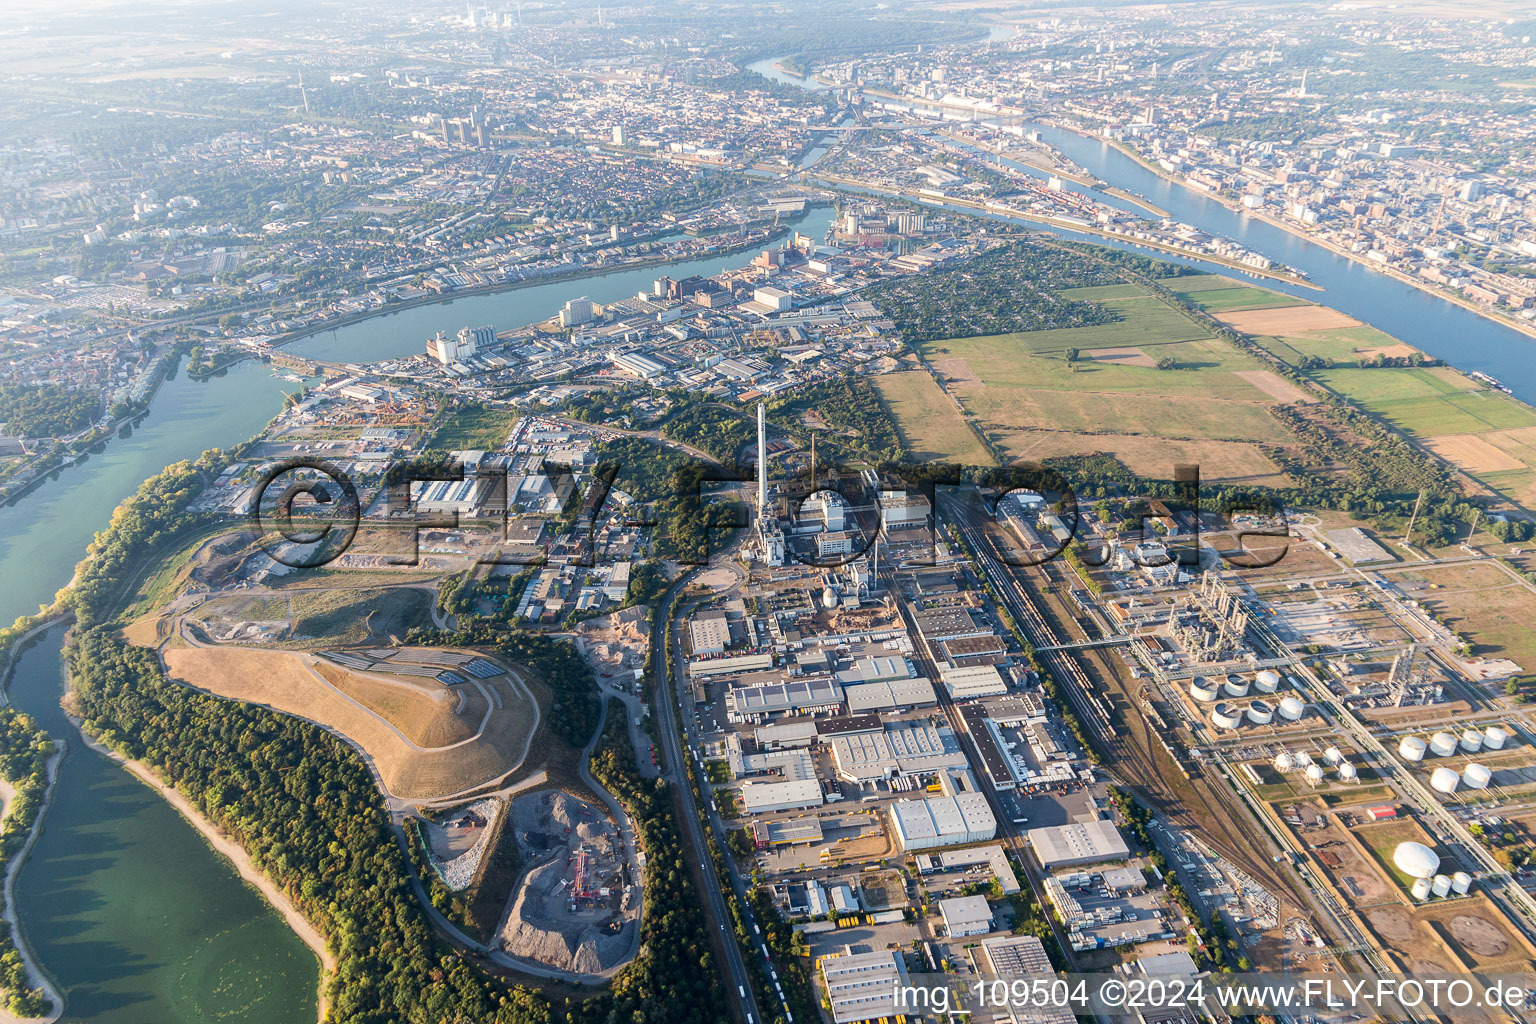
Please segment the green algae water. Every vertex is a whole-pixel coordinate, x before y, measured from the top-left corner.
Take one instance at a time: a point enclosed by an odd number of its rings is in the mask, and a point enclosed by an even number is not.
[[[75,1024],[302,1024],[315,1018],[319,961],[263,899],[162,798],[108,759],[84,747],[58,706],[63,684],[60,651],[63,629],[41,634],[17,661],[10,685],[11,701],[69,744],[42,833],[17,880],[16,902],[23,932],[44,969],[65,995],[65,1021]],[[249,363],[202,384],[181,377],[164,384],[150,413],[128,437],[112,439],[104,451],[60,474],[0,513],[0,616],[6,623],[49,602],[119,502],[166,465],[213,447],[233,445],[254,435],[281,408],[282,390],[268,369]]]

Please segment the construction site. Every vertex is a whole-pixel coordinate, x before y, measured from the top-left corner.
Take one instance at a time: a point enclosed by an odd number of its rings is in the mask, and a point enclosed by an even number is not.
[[[521,795],[510,805],[511,823],[525,868],[492,946],[526,963],[541,965],[566,976],[603,977],[631,959],[638,950],[641,887],[615,825],[598,806],[556,789]]]

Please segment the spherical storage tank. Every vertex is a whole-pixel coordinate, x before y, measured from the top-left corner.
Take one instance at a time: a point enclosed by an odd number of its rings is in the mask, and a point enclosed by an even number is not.
[[[1449,876],[1442,874],[1436,874],[1432,881],[1432,891],[1435,896],[1442,897],[1448,895],[1451,890],[1452,882]]]
[[[1276,771],[1283,772],[1291,771],[1294,767],[1294,762],[1290,754],[1282,752],[1274,758],[1274,767]]]
[[[1249,693],[1250,684],[1239,675],[1233,674],[1227,676],[1222,689],[1228,696],[1241,698]]]
[[[1430,778],[1430,786],[1443,794],[1451,794],[1456,791],[1460,783],[1460,777],[1455,770],[1445,767],[1435,768]]]
[[[1414,899],[1422,901],[1427,900],[1430,896],[1432,885],[1431,881],[1427,878],[1418,878],[1412,883],[1411,892]]]
[[[1343,761],[1343,756],[1340,750],[1335,746],[1330,746],[1324,752],[1324,760],[1331,765],[1336,765]]]
[[[1218,699],[1220,692],[1216,684],[1211,680],[1205,677],[1197,677],[1191,681],[1190,692],[1194,699],[1201,702],[1210,702]]]
[[[1312,764],[1313,760],[1310,753],[1305,750],[1298,750],[1293,755],[1294,763],[1299,767],[1305,767]]]
[[[1281,718],[1293,722],[1301,719],[1305,713],[1305,705],[1295,697],[1287,696],[1281,700],[1278,710]]]
[[[1430,742],[1430,748],[1437,756],[1450,756],[1456,752],[1459,740],[1453,733],[1443,731],[1432,735]]]
[[[1458,871],[1452,877],[1452,882],[1451,887],[1454,892],[1465,895],[1469,892],[1472,882],[1472,877],[1466,871]]]
[[[1422,761],[1428,748],[1426,742],[1419,737],[1410,735],[1403,738],[1399,745],[1399,755],[1406,760],[1413,761]]]
[[[1248,706],[1247,713],[1248,719],[1255,724],[1262,725],[1272,723],[1274,716],[1274,709],[1269,703],[1262,700],[1255,700]]]
[[[1322,768],[1316,764],[1312,764],[1307,767],[1306,772],[1306,777],[1309,783],[1313,785],[1321,784],[1324,778],[1324,773]]]
[[[1399,844],[1393,852],[1393,863],[1406,874],[1414,878],[1427,880],[1439,870],[1440,858],[1433,850],[1421,843],[1409,841]]]
[[[1502,748],[1509,738],[1509,733],[1503,728],[1499,726],[1488,726],[1483,735],[1483,744],[1485,748],[1492,750]]]
[[[1224,702],[1216,706],[1211,715],[1212,721],[1219,729],[1235,729],[1240,723],[1243,716],[1242,709],[1235,704]]]
[[[1348,781],[1355,781],[1358,777],[1358,769],[1351,763],[1346,761],[1339,765],[1339,776],[1341,780]]]
[[[1460,736],[1460,748],[1467,753],[1475,753],[1482,749],[1482,734],[1476,729],[1468,728]]]
[[[1263,670],[1257,674],[1255,685],[1258,691],[1262,693],[1272,693],[1277,691],[1281,682],[1279,674],[1271,670]]]
[[[1464,768],[1463,781],[1472,789],[1485,789],[1491,781],[1491,771],[1486,765],[1479,763],[1470,763]]]

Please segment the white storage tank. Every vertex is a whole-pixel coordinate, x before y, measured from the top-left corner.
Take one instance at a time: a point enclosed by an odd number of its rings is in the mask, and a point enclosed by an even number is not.
[[[1452,877],[1451,887],[1453,892],[1463,895],[1469,893],[1472,883],[1472,877],[1466,871],[1458,871]]]
[[[1482,733],[1473,728],[1468,728],[1460,736],[1460,748],[1467,753],[1478,753],[1482,747]]]
[[[1226,702],[1217,705],[1213,711],[1211,717],[1214,724],[1221,729],[1236,729],[1243,718],[1243,711],[1239,706]]]
[[[1281,700],[1278,710],[1281,718],[1290,721],[1299,721],[1305,714],[1305,705],[1299,700],[1291,696],[1287,696]]]
[[[1324,773],[1322,767],[1316,764],[1308,765],[1305,773],[1308,783],[1315,786],[1321,784],[1324,779]]]
[[[1274,767],[1277,772],[1288,772],[1294,769],[1294,762],[1290,754],[1282,752],[1274,758]]]
[[[1295,752],[1293,756],[1294,762],[1298,767],[1305,767],[1313,763],[1312,755],[1307,750],[1300,750]]]
[[[1430,750],[1438,756],[1449,756],[1455,753],[1459,742],[1457,736],[1449,732],[1443,731],[1433,735],[1430,741]]]
[[[1259,725],[1271,724],[1274,717],[1274,709],[1269,703],[1262,700],[1254,700],[1247,709],[1247,718],[1253,723]]]
[[[1483,744],[1485,748],[1491,750],[1502,749],[1510,737],[1510,733],[1500,726],[1489,726],[1483,733]]]
[[[1443,766],[1435,769],[1430,778],[1430,786],[1439,792],[1449,795],[1456,791],[1460,783],[1460,777],[1455,770]]]
[[[1418,878],[1413,883],[1411,889],[1411,894],[1415,900],[1423,901],[1428,899],[1431,892],[1432,884],[1428,878]]]
[[[1438,872],[1440,861],[1439,855],[1422,843],[1408,841],[1399,844],[1395,849],[1393,855],[1393,863],[1406,874],[1414,878],[1427,880]]]
[[[1263,670],[1256,675],[1255,686],[1260,693],[1272,693],[1278,690],[1281,680],[1279,674],[1271,670]]]
[[[1216,684],[1211,680],[1205,677],[1197,677],[1191,681],[1190,692],[1193,698],[1200,702],[1210,702],[1218,699],[1220,692]]]
[[[1479,789],[1485,789],[1491,782],[1492,772],[1486,765],[1479,763],[1470,763],[1464,768],[1463,780],[1470,788]]]
[[[1426,742],[1419,737],[1410,735],[1403,738],[1399,745],[1398,752],[1403,759],[1410,761],[1420,761],[1424,759],[1427,748]]]
[[[1325,751],[1323,756],[1325,761],[1331,765],[1337,765],[1343,761],[1343,755],[1339,749],[1335,746],[1330,746]]]
[[[1358,778],[1358,769],[1351,763],[1346,761],[1339,765],[1339,776],[1342,781],[1356,781]]]
[[[1452,882],[1449,876],[1442,874],[1436,874],[1432,881],[1432,892],[1437,897],[1443,897],[1448,895],[1451,890]]]
[[[1239,675],[1232,674],[1227,676],[1223,686],[1224,692],[1229,696],[1237,698],[1246,697],[1249,691],[1250,684]]]

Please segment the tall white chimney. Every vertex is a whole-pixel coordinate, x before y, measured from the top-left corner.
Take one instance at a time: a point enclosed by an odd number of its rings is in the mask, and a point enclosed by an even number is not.
[[[760,510],[765,510],[768,504],[767,499],[766,440],[765,413],[765,405],[760,402],[757,407],[758,460],[758,504]]]

